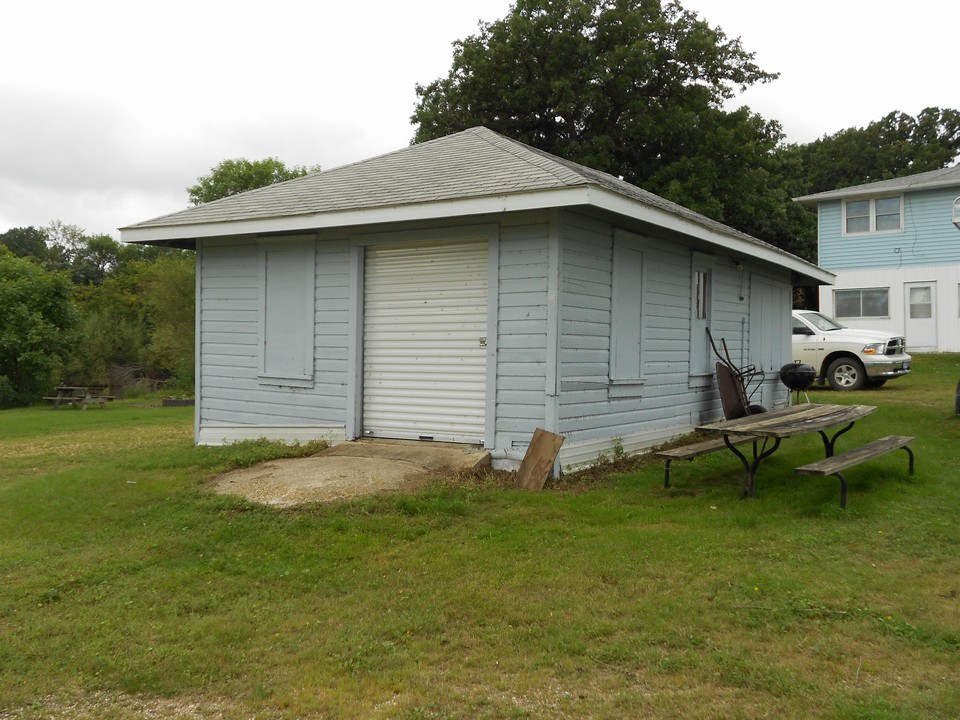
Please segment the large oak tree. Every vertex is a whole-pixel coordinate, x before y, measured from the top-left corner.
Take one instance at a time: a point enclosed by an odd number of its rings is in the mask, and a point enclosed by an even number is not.
[[[479,33],[454,43],[453,65],[447,76],[417,87],[419,102],[411,119],[417,126],[414,141],[421,142],[480,124],[556,155],[606,171],[739,229],[793,250],[792,237],[786,191],[776,186],[774,152],[783,137],[781,127],[744,107],[728,112],[723,104],[747,86],[772,80],[777,76],[759,68],[740,42],[674,2],[654,0],[518,0],[504,19],[480,25]]]

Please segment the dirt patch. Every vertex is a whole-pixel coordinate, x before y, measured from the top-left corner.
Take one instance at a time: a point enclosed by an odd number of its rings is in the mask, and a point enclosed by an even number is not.
[[[313,502],[324,502],[401,489],[405,486],[413,487],[425,474],[423,469],[413,464],[396,462],[372,466],[368,459],[360,458],[339,458],[335,468],[319,463],[317,458],[274,460],[249,468],[230,472],[217,478],[214,486],[217,493],[240,495],[252,501],[279,507],[285,507]]]
[[[309,458],[275,460],[224,474],[214,479],[213,488],[217,493],[239,495],[249,500],[276,507],[287,507],[316,502],[329,502],[382,492],[392,492],[416,489],[429,479],[467,470],[475,470],[489,464],[489,454],[476,447],[452,444],[373,440],[362,440],[338,445]]]

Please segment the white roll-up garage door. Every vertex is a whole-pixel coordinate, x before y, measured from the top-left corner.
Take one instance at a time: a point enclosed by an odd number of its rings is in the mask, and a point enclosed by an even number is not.
[[[472,443],[484,442],[486,398],[486,350],[488,277],[486,240],[449,244],[406,244],[367,247],[365,260],[364,323],[363,428],[366,436]]]

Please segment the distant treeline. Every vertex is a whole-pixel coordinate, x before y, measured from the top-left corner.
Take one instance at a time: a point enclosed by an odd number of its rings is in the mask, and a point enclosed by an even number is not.
[[[55,222],[46,227],[14,228],[0,235],[0,408],[28,404],[49,393],[54,384],[107,384],[120,393],[138,388],[153,389],[163,386],[174,392],[192,392],[194,379],[194,254],[190,251],[120,244],[107,235],[88,235],[76,226]]]

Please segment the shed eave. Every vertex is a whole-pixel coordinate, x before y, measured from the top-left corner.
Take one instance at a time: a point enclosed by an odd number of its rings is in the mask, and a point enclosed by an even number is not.
[[[185,224],[150,224],[121,228],[121,240],[130,243],[161,244],[182,243],[210,237],[296,233],[332,228],[430,220],[576,206],[590,206],[680,233],[723,248],[729,252],[782,266],[801,276],[822,284],[832,284],[835,276],[819,267],[779,249],[715,230],[694,220],[607,189],[588,184],[540,191],[391,206],[387,206],[295,215]]]
[[[833,284],[836,275],[783,250],[739,237],[718,232],[706,226],[677,214],[632,200],[604,189],[593,188],[591,198],[591,205],[644,222],[668,229],[722,248],[729,253],[781,266],[800,276],[814,281],[818,284]]]
[[[553,189],[529,193],[508,194],[474,198],[461,198],[445,201],[365,208],[297,215],[190,224],[131,226],[120,229],[122,242],[150,244],[232,235],[254,235],[299,232],[341,227],[428,220],[589,204],[589,188],[583,187]]]

